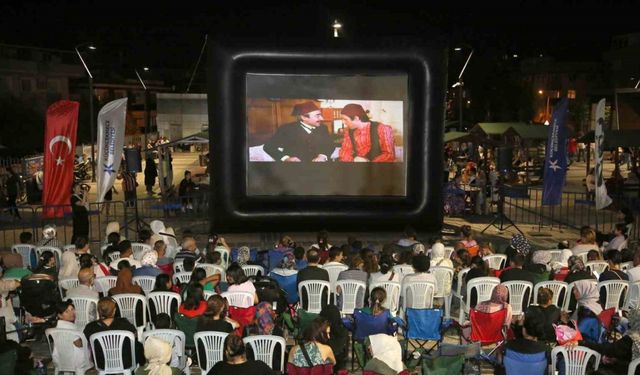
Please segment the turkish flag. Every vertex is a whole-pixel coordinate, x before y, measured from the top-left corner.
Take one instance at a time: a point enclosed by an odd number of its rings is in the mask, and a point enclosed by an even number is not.
[[[61,100],[50,105],[47,111],[44,141],[44,173],[43,196],[43,216],[47,218],[63,216],[65,211],[70,211],[70,201],[74,175],[74,164],[79,105],[76,101]]]

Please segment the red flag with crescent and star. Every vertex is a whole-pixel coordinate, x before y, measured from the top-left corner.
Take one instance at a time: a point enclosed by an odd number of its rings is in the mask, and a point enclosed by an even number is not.
[[[64,213],[70,211],[70,199],[74,176],[74,163],[79,107],[79,103],[75,101],[62,100],[51,104],[47,110],[44,143],[44,175],[43,198],[43,216],[47,218],[62,217]]]

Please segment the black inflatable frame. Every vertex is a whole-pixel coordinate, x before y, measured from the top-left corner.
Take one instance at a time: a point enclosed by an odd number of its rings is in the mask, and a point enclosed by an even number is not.
[[[409,224],[419,231],[438,231],[442,226],[442,168],[444,108],[447,57],[444,43],[438,40],[410,44],[397,41],[372,41],[368,43],[359,42],[357,47],[341,45],[314,47],[300,43],[285,45],[281,42],[274,44],[264,41],[219,41],[209,48],[208,79],[208,97],[211,173],[210,229],[212,233],[227,232],[258,232],[315,231],[321,228],[336,231],[355,231],[398,230]],[[280,74],[369,74],[389,71],[406,73],[408,77],[409,118],[405,156],[407,165],[406,196],[399,197],[327,196],[248,196],[246,192],[248,148],[246,132],[246,74],[257,72]]]

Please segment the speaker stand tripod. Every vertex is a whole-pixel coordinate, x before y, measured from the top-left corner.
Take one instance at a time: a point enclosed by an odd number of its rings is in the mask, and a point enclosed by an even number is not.
[[[143,229],[149,229],[150,225],[145,220],[140,217],[139,212],[138,205],[137,186],[135,187],[133,199],[134,217],[127,221],[126,225],[127,229],[133,223],[135,223],[135,230],[137,234]],[[125,209],[128,208],[128,201],[125,201]],[[136,176],[138,174],[132,173]],[[136,177],[133,178],[137,180]]]
[[[483,233],[491,227],[495,227],[499,232],[503,232],[507,229],[511,227],[515,228],[520,234],[525,235],[518,227],[504,212],[504,192],[502,186],[499,189],[499,198],[497,203],[497,207],[498,211],[494,219],[479,233]]]

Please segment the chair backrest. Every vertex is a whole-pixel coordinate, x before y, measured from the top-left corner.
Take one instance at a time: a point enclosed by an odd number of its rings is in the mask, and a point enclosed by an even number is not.
[[[43,252],[47,251],[51,251],[54,255],[56,259],[56,269],[59,270],[60,268],[61,259],[62,253],[60,249],[56,247],[50,246],[39,246],[41,247],[36,247],[36,254],[39,258]]]
[[[371,335],[381,333],[389,334],[394,332],[389,332],[390,326],[391,328],[390,321],[391,317],[390,312],[386,310],[382,313],[378,315],[374,315],[364,312],[360,309],[354,310],[354,323],[355,327],[353,335],[353,340],[362,340]]]
[[[196,350],[198,362],[198,365],[202,371],[203,374],[208,373],[211,368],[218,362],[223,361],[224,349],[224,342],[229,333],[221,332],[205,331],[203,332],[198,332],[194,334],[194,341],[196,346]],[[203,353],[205,358],[201,357],[201,350],[197,349],[201,344],[204,349]]]
[[[92,349],[93,358],[99,358],[96,351],[99,347],[103,354],[105,361],[104,368],[99,368],[97,363],[95,368],[102,373],[121,373],[127,370],[132,370],[137,366],[134,359],[132,362],[132,367],[129,369],[124,368],[122,351],[126,350],[132,353],[131,357],[134,358],[134,349],[135,337],[133,333],[123,330],[110,330],[97,333],[90,336],[89,343]],[[125,348],[125,339],[129,339],[129,347]]]
[[[286,292],[286,299],[288,304],[294,304],[299,301],[299,297],[297,289],[297,271],[296,271],[290,275],[285,276],[277,273],[272,272],[269,274],[271,278],[278,282],[279,287]]]
[[[153,290],[155,286],[156,278],[152,276],[135,276],[132,280],[134,284],[136,284],[140,286],[143,290],[146,296],[147,295]]]
[[[504,254],[494,254],[483,257],[483,260],[487,262],[489,268],[497,270],[503,269],[506,265],[507,256]]]
[[[182,301],[180,294],[172,292],[163,292],[158,291],[154,292],[147,293],[147,308],[149,311],[149,316],[153,319],[151,308],[155,309],[155,314],[165,313],[172,317],[173,317],[178,308]]]
[[[528,300],[524,300],[526,296],[530,300],[533,288],[533,283],[526,281],[518,280],[516,281],[509,281],[502,283],[508,290],[509,294],[508,298],[510,306],[512,307],[512,315],[519,315],[523,314],[528,304]]]
[[[436,298],[442,298],[451,295],[452,279],[453,279],[454,271],[451,267],[443,267],[437,266],[429,268],[429,273],[433,274],[436,280],[436,288],[434,296]]]
[[[504,321],[508,310],[504,308],[496,312],[490,313],[481,312],[474,309],[470,309],[471,333],[470,339],[475,342],[479,342],[483,345],[497,343],[504,340],[504,335],[502,330],[504,325]]]
[[[638,366],[640,363],[640,358],[639,358],[630,362],[627,375],[635,375],[636,370]]]
[[[450,259],[452,255],[455,251],[454,247],[445,247],[444,250],[444,258],[446,259]]]
[[[259,274],[261,276],[265,276],[265,271],[263,267],[258,265],[245,265],[241,267],[247,277],[256,276]]]
[[[604,261],[590,261],[585,264],[587,270],[591,272],[591,273],[596,272],[599,274],[603,273],[605,270],[609,269],[609,265],[608,262]]]
[[[393,268],[393,272],[394,272],[399,275],[399,279],[401,283],[405,275],[416,273],[415,272],[412,265],[404,264],[398,264],[400,265],[395,265]]]
[[[624,271],[626,271],[634,267],[633,262],[634,261],[630,261],[628,262],[624,262],[620,264],[620,269]]]
[[[582,375],[586,374],[589,361],[591,357],[595,357],[594,370],[598,369],[601,357],[601,355],[595,351],[586,347],[580,346],[574,346],[569,350],[564,346],[557,346],[551,351],[552,365],[552,369],[557,369],[558,355],[560,355],[564,358],[565,375]]]
[[[118,252],[112,252],[107,255],[109,259],[109,263],[114,262],[119,259],[120,259],[120,253]]]
[[[250,347],[253,353],[255,360],[259,360],[267,364],[272,369],[284,372],[284,361],[286,342],[283,337],[272,335],[257,335],[255,336],[250,336],[243,339],[244,343]],[[279,367],[273,367],[275,347],[281,345],[280,356],[278,363]]]
[[[217,294],[215,291],[211,290],[207,291],[203,291],[204,300],[207,301],[208,301],[209,298],[214,295]]]
[[[491,294],[493,290],[500,282],[500,278],[490,277],[478,277],[470,280],[467,284],[467,294],[466,305],[468,311],[470,308],[472,291],[476,289],[477,297],[476,304],[486,301],[490,300]]]
[[[254,305],[254,295],[248,292],[225,292],[220,295],[228,300],[229,306],[234,306],[242,308],[246,308]]]
[[[364,302],[367,284],[361,281],[353,280],[340,280],[336,282],[336,295],[341,295],[342,299],[342,305],[340,311],[343,315],[347,314],[351,315],[356,308],[361,308],[364,306]],[[337,292],[339,288],[340,292]]]
[[[142,258],[142,253],[143,255],[145,251],[149,251],[153,249],[150,245],[143,243],[131,243],[134,259],[139,260]]]
[[[172,275],[174,285],[175,284],[188,284],[191,279],[192,272],[177,272]]]
[[[75,307],[76,315],[75,325],[82,331],[87,324],[97,319],[97,307],[98,299],[87,297],[70,297]]]
[[[179,330],[175,329],[153,329],[155,330],[145,331],[142,334],[142,342],[144,343],[148,337],[154,337],[159,338],[169,343],[172,347],[176,349],[176,353],[180,358],[186,354],[186,338],[185,333]]]
[[[470,270],[470,268],[465,268],[458,271],[457,278],[457,282],[455,294],[460,297],[461,295],[462,297],[462,289],[465,282],[464,281],[467,274]]]
[[[380,281],[371,283],[370,288],[371,291],[377,287],[382,287],[386,292],[387,297],[383,305],[386,308],[390,310],[393,315],[397,314],[399,307],[401,291],[401,285],[399,282],[391,281]]]
[[[640,306],[640,281],[630,282],[628,292],[626,296],[625,304],[623,309],[628,312],[630,309],[639,308]]]
[[[568,293],[568,284],[564,282],[560,281],[545,281],[543,282],[539,282],[535,284],[532,299],[535,304],[540,304],[537,300],[537,296],[539,289],[543,288],[547,288],[551,290],[553,294],[552,304],[560,308],[564,305],[564,300],[568,298],[567,291]],[[561,294],[562,296],[562,300],[560,300]]]
[[[331,290],[334,291],[335,289],[337,280],[340,273],[340,272],[344,271],[348,269],[348,266],[335,264],[336,265],[325,265],[321,267],[326,270],[329,275],[329,278],[331,286]]]
[[[574,286],[575,282],[573,282],[568,284],[566,296],[564,302],[564,304],[562,308],[563,311],[569,311],[570,303],[572,298],[571,298],[573,294],[572,293]],[[597,286],[598,282],[597,280],[593,279],[586,280],[592,283]]]
[[[23,268],[31,268],[31,256],[32,252],[35,252],[35,246],[28,244],[14,244],[10,250],[14,253],[20,254],[22,258]]]
[[[115,276],[104,276],[102,277],[97,277],[94,281],[95,286],[97,291],[103,293],[103,295],[107,295],[107,292],[116,285],[117,281],[117,277]]]
[[[323,306],[329,304],[330,292],[330,283],[326,281],[316,280],[309,280],[298,283],[298,294],[302,300],[303,291],[307,293],[308,305],[305,309],[307,312],[319,314]],[[322,304],[323,292],[326,296],[326,302]]]
[[[126,294],[117,294],[112,297],[116,303],[118,305],[121,317],[125,318],[136,327],[144,327],[146,324],[147,310],[145,297],[139,294],[124,293]],[[136,312],[139,304],[141,304],[142,313],[141,316],[142,321],[138,323],[136,316],[137,316]]]
[[[184,272],[184,259],[174,259],[173,265],[173,269],[174,273]]]
[[[546,375],[548,365],[545,352],[531,354],[515,352],[507,348],[503,361],[507,375]]]
[[[606,299],[604,309],[613,308],[617,311],[621,308],[620,304],[620,300],[624,292],[628,293],[629,285],[629,281],[619,280],[609,280],[607,281],[603,281],[598,283],[598,290],[605,289],[606,293]]]
[[[213,250],[221,254],[221,261],[224,268],[227,269],[229,265],[230,255],[229,251],[225,248],[221,247],[217,247]]]
[[[78,339],[82,341],[83,354],[85,357],[84,363],[89,363],[89,354],[87,341],[85,335],[80,330],[53,328],[45,329],[45,333],[48,342],[50,353],[53,353],[54,349],[57,349],[58,356],[57,357],[58,361],[54,364],[56,373],[61,372],[82,372],[79,370],[87,370],[77,368],[73,365],[79,361],[77,361],[74,343]]]
[[[224,269],[220,266],[215,265],[213,264],[203,263],[199,263],[195,265],[195,268],[201,268],[205,270],[206,274],[207,278],[208,277],[216,273],[220,273],[219,270],[222,270],[223,274],[224,273]]]
[[[550,263],[552,262],[556,262],[563,263],[563,255],[562,257],[563,250],[553,249],[551,250],[547,250],[551,255],[551,259]]]
[[[442,318],[442,310],[438,309],[422,309],[406,308],[407,329],[405,333],[405,338],[407,339],[440,341],[442,338],[441,330]]]
[[[63,246],[63,252],[70,251],[74,251],[76,250],[76,246],[72,244],[68,245]]]
[[[402,286],[403,308],[414,308],[419,309],[432,308],[436,285],[429,281],[420,281],[416,280],[412,281],[403,282]]]
[[[71,278],[61,279],[58,281],[58,285],[60,292],[61,299],[62,298],[66,297],[65,296],[66,291],[79,285],[79,280],[76,276],[76,278]]]
[[[588,262],[587,256],[588,252],[583,252],[576,255],[583,261],[583,263],[587,264],[586,263]]]

